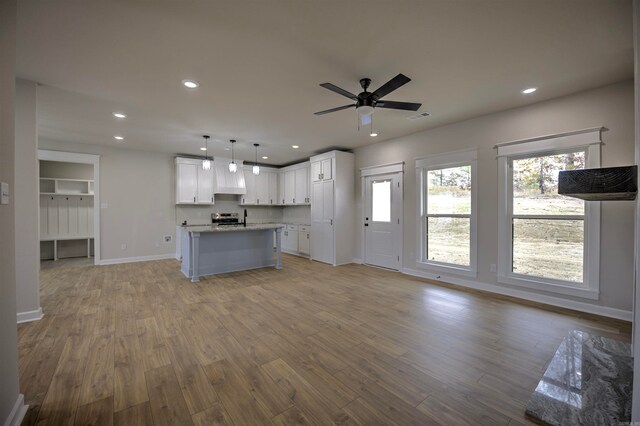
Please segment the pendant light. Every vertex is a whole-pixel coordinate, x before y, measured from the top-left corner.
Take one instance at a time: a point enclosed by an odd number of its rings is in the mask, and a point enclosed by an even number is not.
[[[255,151],[255,164],[253,167],[253,174],[255,175],[259,175],[260,171],[260,168],[258,164],[258,156],[257,152],[259,145],[260,144],[254,143]]]
[[[205,157],[202,162],[202,166],[203,170],[210,170],[211,168],[211,161],[208,156],[208,139],[211,137],[208,135],[202,135],[205,140]]]
[[[236,173],[237,171],[237,165],[234,160],[234,143],[237,141],[235,140],[230,140],[231,146],[232,156],[232,160],[230,164],[229,162],[229,171],[232,173]]]

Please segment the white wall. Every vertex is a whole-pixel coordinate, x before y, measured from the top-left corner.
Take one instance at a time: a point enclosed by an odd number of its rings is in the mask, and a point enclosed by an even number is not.
[[[634,287],[633,337],[634,371],[633,384],[632,417],[632,421],[636,424],[640,423],[640,322],[640,290],[639,286],[640,270],[640,198],[636,201],[635,242],[635,266]],[[640,165],[640,27],[640,0],[634,0],[633,5],[634,39],[634,53],[635,75],[634,95],[635,99],[635,163]]]
[[[39,148],[44,149],[100,155],[100,191],[101,205],[101,260],[170,255],[175,252],[174,242],[164,243],[163,236],[175,234],[173,166],[173,158],[167,154],[155,153],[93,145],[62,143],[40,139]],[[124,243],[126,249],[121,248]]]
[[[88,164],[73,163],[54,161],[41,160],[39,166],[40,177],[55,178],[67,178],[72,179],[93,180],[93,165]]]
[[[16,290],[14,233],[15,203],[11,195],[11,203],[7,205],[0,205],[0,424],[6,424],[12,420],[13,411],[20,399],[18,379],[18,360],[16,314]],[[9,183],[11,193],[14,188],[14,154],[15,140],[14,133],[15,59],[15,50],[16,0],[1,0],[0,5],[0,63],[0,182]]]
[[[15,129],[16,146],[15,151],[15,185],[14,196],[16,211],[20,212],[15,218],[16,275],[17,297],[17,318],[19,322],[35,320],[40,319],[42,315],[39,294],[39,222],[38,167],[37,152],[38,136],[36,119],[37,115],[37,83],[30,81],[18,79],[16,84]]]
[[[594,127],[602,125],[610,129],[603,133],[602,167],[634,164],[634,111],[633,82],[629,81],[581,93],[481,117],[425,131],[401,138],[359,148],[355,151],[357,174],[362,167],[405,161],[404,198],[404,229],[403,262],[405,268],[415,268],[416,240],[416,185],[415,158],[469,148],[478,148],[478,281],[497,285],[496,274],[490,272],[490,265],[498,262],[497,183],[497,168],[496,153],[493,147],[496,143]],[[601,253],[600,300],[574,299],[580,301],[628,311],[632,310],[634,203],[632,202],[603,202],[602,206],[601,227]],[[357,211],[361,212],[360,180],[359,175],[356,183]],[[362,230],[359,214],[355,226],[359,233],[357,241],[361,241]],[[361,246],[355,257],[362,259]]]

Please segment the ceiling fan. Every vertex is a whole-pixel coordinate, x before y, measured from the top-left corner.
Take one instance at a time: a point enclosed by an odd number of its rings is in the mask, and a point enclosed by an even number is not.
[[[382,100],[382,98],[412,80],[403,74],[399,74],[373,92],[368,92],[367,90],[371,82],[370,78],[364,78],[360,80],[360,84],[363,90],[360,94],[356,95],[345,90],[330,83],[322,83],[320,86],[353,100],[355,103],[318,112],[314,115],[321,115],[355,107],[361,117],[371,115],[375,108],[382,108],[413,111],[417,111],[421,107],[420,103],[401,102]]]

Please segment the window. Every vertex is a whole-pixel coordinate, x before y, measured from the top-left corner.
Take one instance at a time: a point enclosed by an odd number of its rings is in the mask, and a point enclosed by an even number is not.
[[[391,180],[384,180],[382,181],[376,181],[372,182],[372,222],[391,222]]]
[[[419,228],[419,255],[418,266],[437,271],[458,273],[469,276],[475,276],[476,271],[475,204],[475,183],[476,151],[464,151],[439,155],[417,160],[418,182],[420,182],[418,198],[420,207]]]
[[[599,129],[596,143],[584,144],[585,140],[593,142],[595,137],[590,131],[498,146],[500,173],[500,234],[499,239],[500,253],[498,277],[499,282],[571,295],[590,298],[598,298],[599,252],[599,204],[557,194],[559,172],[565,170],[599,167]]]

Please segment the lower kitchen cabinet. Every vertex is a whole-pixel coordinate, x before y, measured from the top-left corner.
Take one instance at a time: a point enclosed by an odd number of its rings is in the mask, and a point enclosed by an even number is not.
[[[290,254],[308,256],[310,252],[310,226],[306,225],[286,224],[282,232],[282,250]]]

